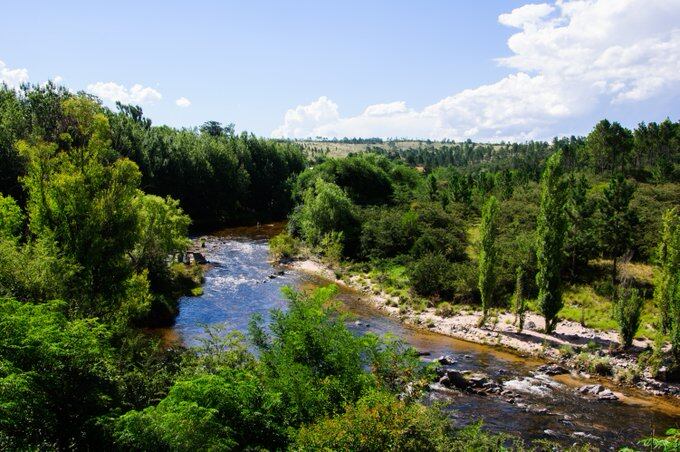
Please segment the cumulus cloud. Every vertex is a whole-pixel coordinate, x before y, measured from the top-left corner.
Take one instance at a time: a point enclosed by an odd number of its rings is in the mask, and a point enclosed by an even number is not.
[[[497,63],[514,71],[497,82],[458,92],[418,111],[410,109],[403,101],[368,106],[361,114],[351,117],[341,117],[337,104],[325,97],[288,111],[282,125],[272,132],[273,136],[290,137],[326,136],[330,137],[357,136],[408,137],[468,139],[495,141],[510,140],[545,139],[560,133],[560,124],[566,120],[591,116],[596,120],[600,112],[613,105],[634,108],[634,103],[680,94],[680,0],[558,0],[554,3],[527,4],[498,17],[500,24],[518,29],[507,42],[511,55],[497,59]]]
[[[177,99],[176,98],[175,104],[180,107],[182,108],[186,108],[190,106],[191,105],[191,101],[185,97],[181,97]]]
[[[112,102],[120,102],[124,104],[134,104],[145,105],[154,103],[162,99],[161,93],[154,89],[149,87],[145,87],[139,84],[135,84],[129,89],[122,85],[112,82],[99,82],[87,85],[87,91],[105,100]]]
[[[9,69],[4,62],[0,60],[0,84],[4,83],[10,87],[16,88],[23,83],[27,82],[29,78],[27,69],[23,68],[19,69]]]

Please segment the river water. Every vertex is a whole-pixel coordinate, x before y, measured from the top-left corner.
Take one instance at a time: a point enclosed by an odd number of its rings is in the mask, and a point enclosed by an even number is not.
[[[454,424],[462,425],[481,419],[488,430],[512,433],[529,440],[540,438],[550,439],[566,445],[586,442],[605,449],[613,449],[632,444],[638,439],[680,425],[680,408],[675,400],[648,396],[630,389],[619,401],[592,401],[576,393],[575,388],[595,382],[569,376],[549,377],[534,373],[541,361],[522,357],[487,346],[474,344],[426,331],[406,327],[395,319],[385,315],[362,300],[360,294],[345,289],[337,296],[354,316],[347,326],[358,333],[370,331],[379,334],[391,333],[405,340],[418,350],[430,352],[432,357],[449,354],[456,360],[455,369],[481,372],[504,382],[504,386],[522,397],[515,403],[509,403],[502,397],[492,395],[484,396],[462,393],[431,393],[428,398],[443,400]],[[281,225],[266,225],[258,228],[238,228],[221,231],[208,237],[204,254],[211,265],[205,276],[204,294],[199,297],[185,297],[180,300],[180,313],[171,332],[176,339],[189,346],[196,344],[203,333],[205,325],[221,324],[230,329],[245,331],[252,315],[259,312],[267,321],[271,309],[287,307],[280,289],[286,285],[299,288],[308,288],[325,284],[321,279],[286,269],[283,275],[268,262],[267,238],[281,230]]]

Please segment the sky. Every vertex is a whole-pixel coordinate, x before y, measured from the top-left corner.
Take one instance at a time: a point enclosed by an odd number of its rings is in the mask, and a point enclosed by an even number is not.
[[[16,88],[21,82],[42,83],[50,79],[74,91],[83,90],[99,96],[107,106],[119,101],[141,105],[154,123],[189,128],[210,120],[236,124],[236,128],[267,137],[389,137],[493,141],[519,141],[585,134],[604,116],[631,127],[642,121],[680,120],[680,0],[562,0],[540,3],[521,1],[310,1],[128,1],[104,2],[28,0],[4,3],[0,17],[0,81]]]

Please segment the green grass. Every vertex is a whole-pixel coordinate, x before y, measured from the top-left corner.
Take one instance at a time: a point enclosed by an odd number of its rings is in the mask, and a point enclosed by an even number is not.
[[[560,312],[560,317],[568,320],[584,323],[586,327],[602,330],[616,330],[618,326],[612,315],[612,301],[608,298],[597,294],[591,286],[580,285],[566,287],[563,295],[564,299],[564,307]],[[657,333],[653,326],[655,319],[658,319],[658,312],[652,300],[646,299],[643,311],[641,325],[637,335],[649,338],[653,338]]]

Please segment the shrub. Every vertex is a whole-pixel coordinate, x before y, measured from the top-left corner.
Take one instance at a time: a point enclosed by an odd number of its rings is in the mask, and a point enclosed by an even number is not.
[[[378,392],[363,397],[355,406],[348,406],[344,414],[301,428],[297,436],[294,450],[308,451],[317,450],[338,450],[342,451],[361,450],[369,451],[388,450],[424,450],[437,451],[452,450],[452,430],[449,422],[444,415],[435,409],[416,404],[408,404],[389,394]]]
[[[456,314],[456,310],[450,303],[446,302],[441,302],[438,306],[436,310],[436,315],[443,317],[451,317]]]
[[[417,293],[427,296],[445,292],[448,286],[448,281],[450,273],[450,264],[442,254],[427,254],[413,263],[409,269],[409,276],[413,287]]]
[[[299,253],[299,241],[286,232],[282,232],[269,240],[269,250],[272,257],[277,260],[286,259],[293,257]]]
[[[636,289],[624,290],[619,296],[614,306],[615,317],[619,327],[619,331],[622,345],[625,347],[631,346],[634,337],[637,332],[640,325],[642,306],[643,308],[643,300]]]
[[[575,358],[575,364],[577,368],[599,375],[606,376],[612,375],[612,371],[613,369],[610,361],[608,357],[601,357],[585,352],[580,352]]]

